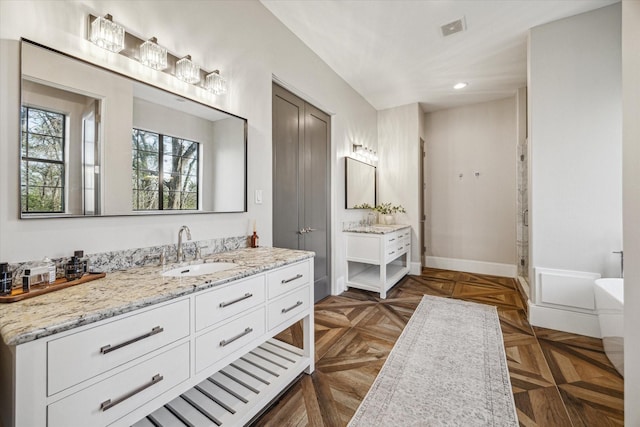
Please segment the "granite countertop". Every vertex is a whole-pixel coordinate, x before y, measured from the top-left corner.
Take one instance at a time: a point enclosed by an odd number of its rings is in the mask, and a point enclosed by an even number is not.
[[[373,225],[365,225],[348,228],[344,232],[364,233],[373,234],[386,234],[394,232],[408,227],[409,229],[410,225],[397,224],[391,225],[375,224]]]
[[[17,345],[134,310],[206,289],[302,260],[313,257],[313,252],[276,248],[248,248],[213,254],[203,260],[207,263],[212,262],[236,262],[236,267],[221,272],[193,277],[163,277],[162,272],[179,266],[203,262],[203,261],[168,264],[164,267],[158,266],[148,266],[109,273],[103,278],[64,289],[17,302],[0,304],[0,335],[6,345]]]

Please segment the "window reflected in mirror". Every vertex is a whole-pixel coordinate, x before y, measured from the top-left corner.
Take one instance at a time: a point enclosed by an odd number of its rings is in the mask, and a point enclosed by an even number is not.
[[[64,211],[65,144],[65,125],[67,118],[64,114],[31,107],[23,106],[21,110],[21,177],[22,181],[21,190],[21,210],[25,213],[60,213]]]
[[[139,211],[148,210],[198,210],[198,188],[199,174],[198,161],[200,144],[196,142],[133,128],[132,141],[133,164],[132,168],[133,190],[133,210]]]

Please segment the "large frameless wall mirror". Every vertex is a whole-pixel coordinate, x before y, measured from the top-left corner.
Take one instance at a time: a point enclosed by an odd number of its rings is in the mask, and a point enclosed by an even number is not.
[[[21,45],[22,53],[20,164],[20,218],[227,212],[246,212],[246,180],[247,120],[54,51],[24,40]]]
[[[345,167],[346,175],[346,209],[354,209],[367,205],[372,207],[376,205],[376,167],[349,157],[345,157],[346,161]]]

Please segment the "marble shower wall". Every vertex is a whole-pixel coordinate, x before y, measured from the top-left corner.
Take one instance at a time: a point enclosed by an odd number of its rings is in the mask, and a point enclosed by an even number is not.
[[[518,157],[517,174],[517,245],[518,275],[528,279],[529,257],[528,216],[528,170],[527,147],[526,139],[518,143],[517,152]]]

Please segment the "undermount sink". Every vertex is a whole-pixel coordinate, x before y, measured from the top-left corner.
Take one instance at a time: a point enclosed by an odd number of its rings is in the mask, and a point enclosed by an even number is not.
[[[190,265],[175,268],[163,272],[162,275],[166,277],[191,277],[215,273],[227,270],[236,267],[237,264],[226,262],[213,262],[209,263]]]

